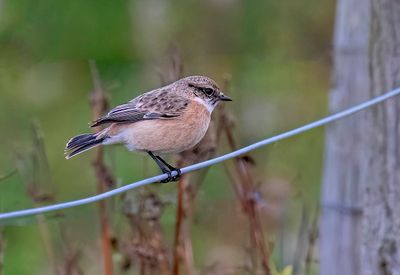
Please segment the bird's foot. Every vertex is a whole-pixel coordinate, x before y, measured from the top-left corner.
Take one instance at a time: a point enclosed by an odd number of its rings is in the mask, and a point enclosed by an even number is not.
[[[160,181],[160,183],[167,183],[172,181],[172,175],[171,171],[166,169],[162,169],[163,174],[165,174],[165,172],[168,176],[167,178]]]
[[[160,183],[166,183],[176,181],[180,178],[181,174],[181,170],[177,168],[174,168],[170,170],[166,170],[168,169],[163,170],[163,173],[165,173],[169,176],[165,179],[160,181]],[[174,176],[172,176],[172,172],[176,172],[178,173]]]
[[[181,170],[178,168],[173,168],[175,169],[171,170],[171,172],[175,171],[176,172],[178,173],[176,175],[172,177],[171,181],[178,181],[181,175]]]

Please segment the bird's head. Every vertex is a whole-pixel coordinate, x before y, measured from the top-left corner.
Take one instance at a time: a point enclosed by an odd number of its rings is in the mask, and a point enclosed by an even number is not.
[[[210,78],[203,76],[190,76],[179,80],[174,83],[177,87],[177,88],[183,92],[183,96],[199,102],[205,105],[211,113],[220,101],[232,101],[231,97],[225,96],[215,81]]]

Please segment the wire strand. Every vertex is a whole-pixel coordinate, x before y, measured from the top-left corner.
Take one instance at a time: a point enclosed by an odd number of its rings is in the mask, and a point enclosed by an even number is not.
[[[227,154],[205,161],[182,168],[180,173],[184,174],[210,166],[239,156],[261,147],[293,136],[330,123],[348,116],[389,99],[400,94],[400,87],[384,94],[339,112],[297,128],[260,141]],[[8,219],[33,215],[53,211],[75,207],[96,202],[125,192],[139,187],[160,181],[167,178],[168,174],[163,174],[152,177],[123,186],[100,194],[85,198],[46,206],[21,210],[9,212],[0,213],[0,220]],[[172,171],[172,176],[174,176],[178,173]]]

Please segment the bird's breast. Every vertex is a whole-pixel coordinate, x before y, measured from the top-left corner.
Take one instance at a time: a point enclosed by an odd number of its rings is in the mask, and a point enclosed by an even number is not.
[[[172,119],[165,119],[147,120],[133,123],[124,130],[123,137],[124,141],[130,150],[151,151],[158,154],[178,153],[189,149],[197,144],[204,136],[209,126],[211,114],[210,113],[205,106],[193,100],[188,106],[184,113],[180,116]]]

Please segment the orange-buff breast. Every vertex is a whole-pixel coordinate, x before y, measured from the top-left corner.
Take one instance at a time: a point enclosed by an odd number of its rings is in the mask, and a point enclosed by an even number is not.
[[[208,128],[210,121],[210,113],[204,105],[195,101],[192,101],[182,116],[172,119],[163,119],[139,121],[135,123],[122,125],[111,125],[107,134],[108,136],[119,135],[129,150],[140,151],[150,151],[156,154],[161,154],[176,153],[184,151],[196,145],[204,136]]]

